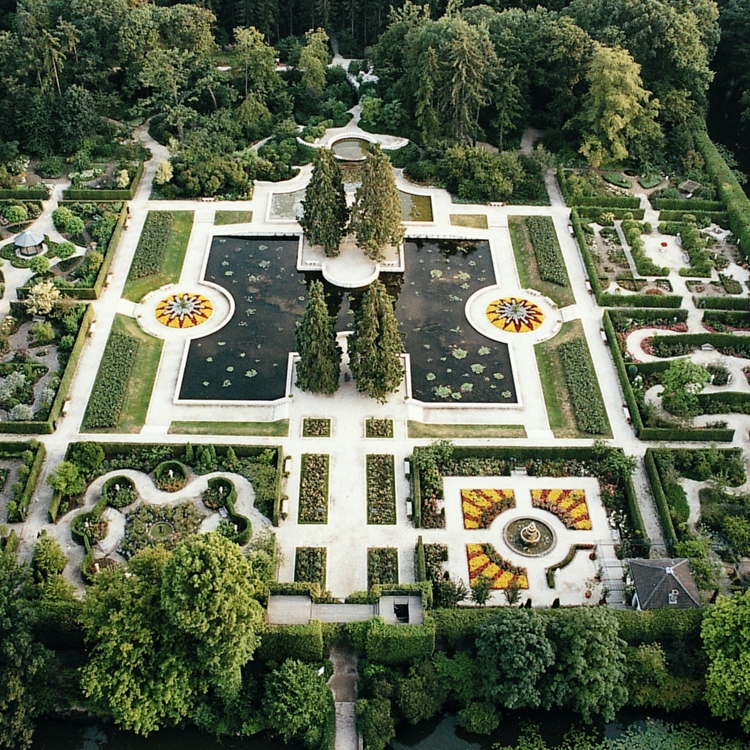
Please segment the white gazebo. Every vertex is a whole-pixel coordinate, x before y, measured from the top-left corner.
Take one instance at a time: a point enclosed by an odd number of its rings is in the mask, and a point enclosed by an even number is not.
[[[33,257],[43,252],[44,235],[30,230],[25,230],[16,236],[14,242],[18,250],[19,254],[25,257]]]

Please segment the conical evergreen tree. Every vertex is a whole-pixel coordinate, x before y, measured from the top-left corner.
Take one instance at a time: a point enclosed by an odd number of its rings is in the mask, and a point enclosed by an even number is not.
[[[382,283],[376,279],[363,297],[361,306],[355,319],[355,327],[348,340],[348,347],[351,371],[358,389],[383,403],[389,394],[397,390],[404,376],[401,355],[403,348],[392,301]]]
[[[332,394],[338,389],[342,351],[336,343],[334,320],[329,314],[324,295],[323,284],[317,280],[310,283],[308,303],[295,332],[296,344],[300,359],[297,365],[297,386],[303,390],[318,393]]]
[[[367,252],[368,256],[376,260],[382,259],[384,248],[389,245],[399,245],[403,239],[404,231],[401,219],[401,203],[390,161],[377,144],[370,147],[367,159],[363,167],[362,184],[357,191],[355,204],[349,229],[356,234],[357,244]]]
[[[313,164],[312,176],[303,201],[303,214],[299,222],[310,244],[322,246],[327,256],[338,256],[341,238],[349,217],[341,171],[332,151],[322,148],[317,150]]]

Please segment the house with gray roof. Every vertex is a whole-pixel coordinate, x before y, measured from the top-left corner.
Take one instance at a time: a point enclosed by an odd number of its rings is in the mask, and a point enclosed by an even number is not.
[[[630,570],[629,578],[634,587],[633,606],[639,610],[648,610],[664,608],[682,609],[700,607],[701,603],[699,592],[689,568],[689,561],[684,558],[664,558],[662,559],[633,559],[629,560]]]

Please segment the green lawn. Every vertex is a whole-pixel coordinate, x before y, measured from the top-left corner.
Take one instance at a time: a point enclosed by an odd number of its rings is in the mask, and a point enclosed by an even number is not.
[[[168,434],[203,435],[217,435],[267,437],[287,437],[289,433],[289,419],[272,422],[228,422],[172,421]]]
[[[530,241],[523,217],[510,215],[508,225],[521,287],[525,289],[534,289],[554,300],[559,307],[564,307],[575,303],[575,298],[572,290],[569,286],[563,287],[553,283],[545,281],[540,278],[534,249]]]
[[[174,211],[174,218],[167,242],[161,269],[159,273],[132,281],[127,281],[124,288],[123,297],[133,302],[139,302],[148,293],[170,283],[177,283],[179,280],[193,224],[194,211]]]
[[[218,210],[215,214],[214,225],[217,226],[227,225],[241,223],[250,223],[253,219],[253,211],[238,211]]]
[[[483,229],[488,229],[488,219],[486,214],[450,214],[450,225],[470,228]]]
[[[521,425],[454,424],[429,424],[410,420],[407,425],[409,438],[526,438],[525,428]]]
[[[145,423],[163,346],[163,340],[148,335],[138,326],[134,319],[117,313],[111,330],[139,340],[138,349],[128,382],[122,409],[117,424],[113,427],[91,430],[91,432],[113,432],[138,433]]]
[[[535,345],[535,353],[550,427],[556,438],[592,438],[590,434],[579,431],[577,425],[571,402],[562,361],[557,350],[561,343],[578,338],[586,339],[580,320],[574,320],[563,324],[559,333],[552,339]],[[596,437],[612,438],[611,428],[608,432]]]

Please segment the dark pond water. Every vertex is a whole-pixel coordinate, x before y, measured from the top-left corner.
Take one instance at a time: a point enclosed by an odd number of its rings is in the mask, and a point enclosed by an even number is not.
[[[478,333],[467,321],[464,312],[466,301],[478,289],[496,283],[488,241],[461,244],[426,241],[405,243],[405,274],[396,309],[401,327],[405,334],[405,350],[410,353],[413,397],[426,402],[485,403],[501,402],[514,404],[517,399],[511,369],[508,346],[491,340]]]
[[[549,747],[556,747],[572,727],[579,724],[570,712],[556,711],[526,711],[504,715],[498,730],[486,737],[467,733],[457,727],[455,716],[444,716],[413,726],[399,726],[396,738],[391,744],[392,750],[491,750],[495,745],[516,747],[524,722],[529,721],[538,725],[542,736]],[[667,724],[687,722],[720,733],[729,738],[748,738],[736,723],[723,722],[711,716],[707,710],[694,709],[689,712],[670,714],[629,710],[620,711],[615,721],[606,724],[600,723],[589,727],[590,731],[601,738],[620,738],[629,727],[642,728],[650,721],[657,720]]]
[[[52,721],[38,723],[31,750],[246,750],[302,750],[300,746],[285,745],[279,740],[272,740],[264,737],[240,738],[224,738],[220,742],[210,735],[202,733],[195,729],[164,729],[145,738],[131,733],[118,730],[111,726],[98,724],[88,726]]]
[[[344,161],[363,161],[367,156],[367,149],[370,142],[362,138],[344,138],[333,143],[331,147],[334,154]]]
[[[307,304],[306,281],[317,277],[296,272],[297,239],[282,238],[215,238],[206,269],[206,278],[228,290],[236,304],[234,316],[220,331],[191,343],[179,398],[187,400],[272,400],[284,397],[288,353],[295,350],[294,329]],[[405,337],[405,350],[410,354],[414,397],[425,402],[516,402],[516,397],[507,346],[481,336],[465,321],[464,304],[474,291],[495,281],[488,242],[484,241],[463,246],[424,241],[405,243],[406,274],[383,273],[382,279],[396,302],[396,314]],[[337,331],[353,329],[353,313],[364,290],[349,292],[326,285],[330,312],[337,317]]]
[[[284,397],[288,352],[294,351],[294,332],[296,323],[304,312],[307,296],[304,276],[296,270],[298,242],[296,238],[246,238],[218,237],[212,244],[204,278],[225,288],[234,298],[236,308],[232,319],[220,330],[204,338],[191,342],[180,394],[180,399],[247,400],[272,400]]]

